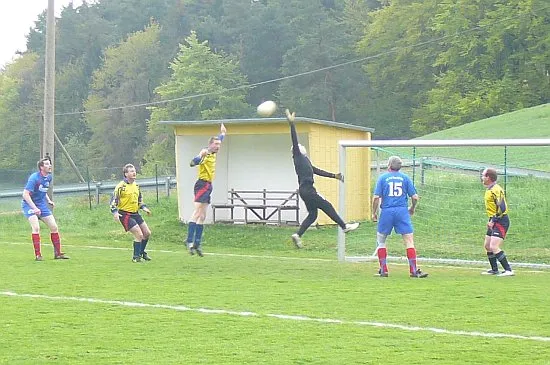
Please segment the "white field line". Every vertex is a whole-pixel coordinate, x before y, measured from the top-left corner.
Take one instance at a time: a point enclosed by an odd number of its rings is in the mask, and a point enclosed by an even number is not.
[[[440,259],[418,258],[418,262],[423,263],[424,267],[443,268],[451,268],[466,270],[478,270],[488,265],[483,261],[475,261],[448,259]],[[335,259],[279,256],[269,255],[255,255],[222,253],[213,253],[205,252],[204,254],[208,256],[247,258],[302,261],[319,262],[335,262]],[[131,252],[132,248],[98,246],[86,245],[71,245],[63,244],[63,247],[67,247],[79,249],[106,250],[126,251]],[[346,261],[351,263],[372,262],[377,262],[378,258],[365,256],[356,257],[352,256],[347,256]],[[408,266],[407,257],[388,256],[387,260],[398,266]],[[186,254],[188,251],[180,250],[160,250],[147,248],[147,252],[153,252],[175,254]],[[16,242],[0,241],[0,244],[15,245],[31,245],[31,242]],[[548,270],[527,270],[525,269],[520,272],[539,273],[545,273],[550,274]],[[512,267],[518,263],[511,262]],[[540,264],[524,264],[527,265],[538,265]],[[526,266],[525,268],[533,268],[530,266]],[[443,264],[445,265],[437,265],[437,263]],[[544,269],[544,266],[540,267],[536,267]]]
[[[550,342],[550,337],[538,336],[531,336],[515,334],[501,333],[493,333],[473,331],[449,330],[442,328],[411,326],[396,324],[379,322],[352,320],[344,320],[293,315],[275,314],[263,314],[252,312],[244,312],[219,309],[195,308],[182,305],[152,304],[137,302],[78,297],[55,296],[36,294],[21,294],[10,291],[0,291],[0,295],[8,297],[16,297],[50,301],[66,301],[81,302],[104,305],[112,305],[124,307],[162,309],[166,310],[194,312],[208,314],[216,314],[246,317],[266,317],[292,321],[301,321],[322,323],[329,324],[341,324],[384,328],[393,329],[404,331],[413,331],[431,332],[444,335],[458,336],[479,337],[497,339],[501,338],[508,339],[537,341],[538,342]]]

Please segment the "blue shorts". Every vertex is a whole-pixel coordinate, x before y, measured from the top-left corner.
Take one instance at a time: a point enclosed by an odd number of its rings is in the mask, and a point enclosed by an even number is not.
[[[52,213],[47,203],[45,202],[40,202],[42,203],[35,204],[37,208],[41,210],[41,215],[37,218],[46,217],[52,215]],[[36,215],[35,214],[32,209],[24,199],[22,202],[22,211],[26,218],[28,218],[34,215]]]
[[[211,201],[211,194],[213,189],[212,184],[211,182],[204,180],[198,179],[194,186],[194,202],[203,203],[208,203],[208,205]]]
[[[395,208],[386,208],[382,209],[380,215],[378,223],[378,232],[387,235],[391,234],[393,228],[397,234],[408,234],[413,233],[413,227],[410,215],[407,207],[397,207]]]

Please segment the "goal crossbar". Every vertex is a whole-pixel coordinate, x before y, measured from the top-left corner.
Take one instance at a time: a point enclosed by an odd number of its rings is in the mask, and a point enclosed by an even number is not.
[[[550,139],[456,139],[452,140],[339,140],[340,151],[341,153],[343,147],[427,147],[442,147],[465,146],[546,146],[550,145]]]

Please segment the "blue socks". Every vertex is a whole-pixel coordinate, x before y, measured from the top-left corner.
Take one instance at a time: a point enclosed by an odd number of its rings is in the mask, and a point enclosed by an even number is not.
[[[133,257],[135,258],[140,256],[141,246],[142,244],[143,243],[134,241],[133,244]]]
[[[200,224],[197,224],[196,227],[195,238],[194,243],[195,241],[195,247],[196,247],[200,246],[204,225]]]
[[[492,251],[491,252],[487,252],[488,261],[489,261],[491,268],[492,271],[497,272],[498,272],[497,258],[496,257]]]
[[[143,239],[141,242],[140,251],[140,255],[144,253],[148,242],[148,239]]]
[[[204,225],[202,224],[198,224],[195,222],[189,222],[189,226],[188,230],[187,241],[185,241],[189,244],[194,242],[196,247],[200,246],[201,242]]]
[[[185,242],[190,243],[192,243],[194,239],[195,235],[195,232],[197,225],[195,222],[189,222],[188,232],[187,241]]]
[[[500,262],[505,271],[511,271],[511,267],[508,262],[507,258],[504,252],[505,251],[500,251],[499,253],[495,255],[496,259]]]

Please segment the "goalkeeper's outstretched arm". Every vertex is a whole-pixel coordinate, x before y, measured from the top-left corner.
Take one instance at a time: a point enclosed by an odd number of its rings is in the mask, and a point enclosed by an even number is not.
[[[291,113],[287,108],[285,112],[286,113],[286,117],[289,123],[291,132],[292,148],[293,156],[299,155],[300,153],[299,145],[298,140],[296,129],[294,124],[295,116],[295,112]]]

